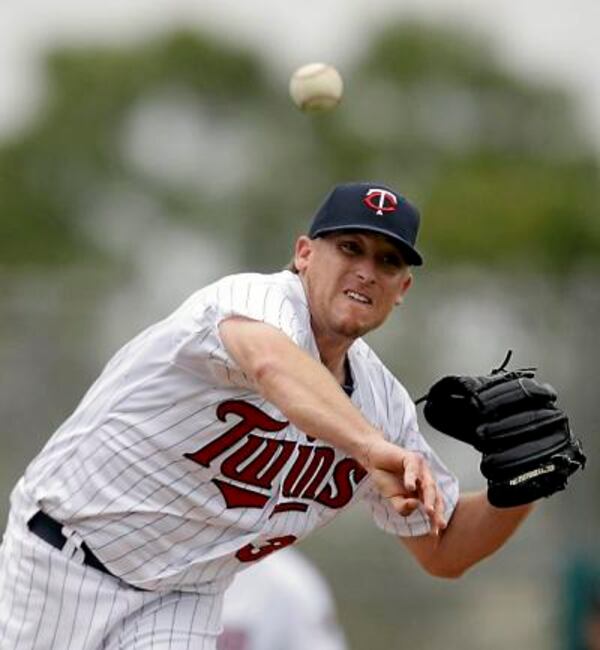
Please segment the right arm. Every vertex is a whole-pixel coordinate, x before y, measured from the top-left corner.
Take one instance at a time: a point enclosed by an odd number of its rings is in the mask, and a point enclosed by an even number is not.
[[[224,319],[219,325],[219,334],[227,351],[265,399],[275,405],[289,421],[309,436],[322,440],[348,453],[369,471],[379,492],[390,501],[395,510],[406,517],[422,503],[430,520],[432,530],[435,534],[446,525],[442,517],[443,499],[426,463],[420,454],[406,450],[385,440],[381,431],[371,425],[345,394],[330,372],[278,329],[265,323],[238,317]]]

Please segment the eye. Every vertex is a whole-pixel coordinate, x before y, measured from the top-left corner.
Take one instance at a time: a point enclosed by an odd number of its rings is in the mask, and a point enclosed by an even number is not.
[[[382,255],[382,263],[386,266],[391,267],[397,269],[401,269],[404,265],[403,261],[400,256],[394,253],[390,253]]]
[[[339,248],[345,253],[349,255],[358,255],[361,251],[360,245],[356,241],[350,240],[343,240],[338,243]]]

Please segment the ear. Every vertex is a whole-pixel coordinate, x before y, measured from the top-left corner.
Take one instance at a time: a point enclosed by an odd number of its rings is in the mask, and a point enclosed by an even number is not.
[[[309,260],[312,253],[313,245],[313,240],[303,234],[297,239],[295,247],[294,258],[294,263],[298,271],[302,274],[308,266]]]
[[[404,297],[412,285],[413,281],[413,276],[409,269],[407,272],[401,283],[396,297],[395,304],[398,305],[402,304]]]

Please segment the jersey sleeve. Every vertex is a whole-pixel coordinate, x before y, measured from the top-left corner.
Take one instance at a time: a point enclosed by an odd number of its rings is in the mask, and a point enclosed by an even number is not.
[[[299,303],[295,295],[288,290],[286,284],[272,280],[272,276],[263,276],[256,274],[245,274],[236,276],[231,276],[221,283],[217,283],[207,306],[214,326],[218,326],[221,321],[234,316],[242,317],[269,324],[283,332],[299,345],[301,342],[301,333],[304,329],[300,312],[305,306]]]
[[[293,289],[294,276],[287,283],[280,275],[241,274],[227,277],[207,288],[191,313],[191,331],[178,350],[177,363],[194,372],[209,374],[219,385],[252,388],[250,382],[223,345],[219,332],[219,324],[225,319],[237,316],[269,324],[281,331],[302,348],[307,346],[306,306]]]
[[[444,519],[449,521],[458,500],[459,488],[457,478],[445,465],[427,442],[419,430],[418,426],[415,406],[403,389],[401,404],[397,404],[393,411],[395,415],[395,423],[391,423],[397,433],[392,437],[392,441],[409,450],[421,453],[424,457],[433,473],[435,479],[444,499]],[[399,514],[392,508],[387,499],[383,498],[373,486],[365,494],[365,499],[377,526],[386,532],[399,536],[410,537],[424,535],[430,531],[430,521],[421,507],[406,517]]]

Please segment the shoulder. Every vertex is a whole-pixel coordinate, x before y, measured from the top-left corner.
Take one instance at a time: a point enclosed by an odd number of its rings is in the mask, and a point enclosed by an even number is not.
[[[189,318],[196,329],[204,327],[215,328],[224,320],[233,317],[240,317],[268,324],[282,331],[301,347],[310,347],[310,315],[304,289],[300,278],[287,270],[272,274],[246,273],[227,276],[208,286],[190,298],[181,308],[182,313]]]
[[[243,273],[226,276],[206,287],[203,291],[205,295],[214,295],[227,299],[227,295],[256,292],[256,294],[263,294],[268,293],[300,304],[307,305],[305,294],[299,277],[288,271],[283,271],[271,274],[251,273]]]
[[[253,285],[278,288],[284,291],[288,290],[293,291],[296,284],[301,284],[297,275],[289,271],[279,271],[281,272],[269,273],[247,272],[228,275],[221,278],[210,285],[207,286],[207,289],[223,286],[236,285]]]
[[[197,315],[207,309],[216,308],[238,308],[265,309],[267,303],[271,306],[281,303],[285,303],[286,307],[301,311],[308,312],[308,307],[306,298],[300,279],[294,274],[288,271],[269,274],[253,273],[242,273],[225,276],[203,287],[192,294],[185,300],[175,312],[175,315],[188,313],[192,315]]]

